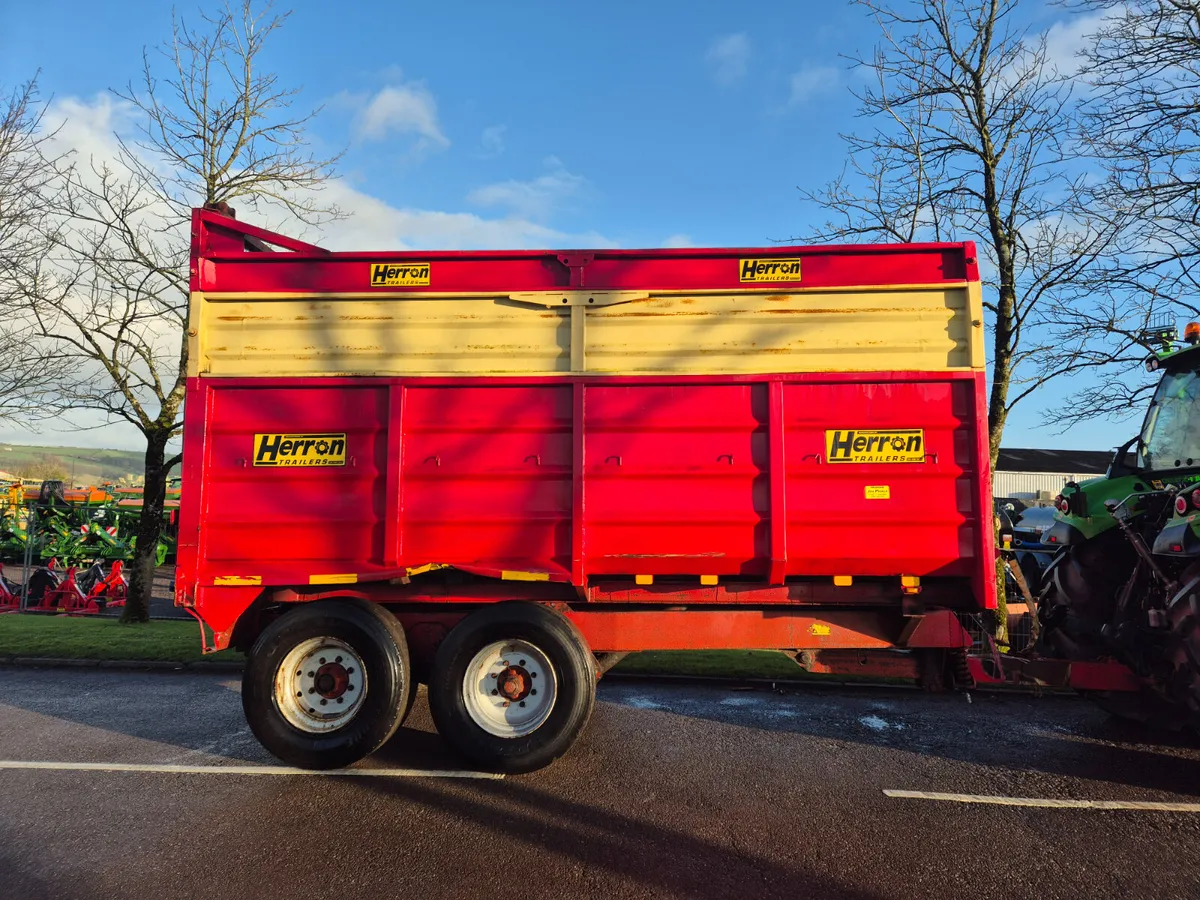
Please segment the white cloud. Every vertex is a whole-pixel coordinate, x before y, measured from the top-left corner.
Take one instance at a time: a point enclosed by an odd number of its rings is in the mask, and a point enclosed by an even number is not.
[[[798,105],[807,102],[815,97],[832,89],[839,83],[840,77],[839,70],[832,66],[806,66],[790,76],[790,88],[789,105]]]
[[[504,136],[507,129],[507,125],[495,125],[484,128],[481,137],[481,143],[483,151],[485,157],[493,157],[501,155],[505,149],[505,143]]]
[[[704,57],[710,67],[714,79],[719,85],[729,86],[745,78],[752,46],[746,33],[736,33],[717,38],[710,45]]]
[[[1047,63],[1063,75],[1073,75],[1077,73],[1082,62],[1078,55],[1088,44],[1088,36],[1094,33],[1106,17],[1112,15],[1111,11],[1102,10],[1094,13],[1077,16],[1054,24],[1044,33]]]
[[[587,182],[583,177],[568,172],[556,158],[550,157],[545,162],[552,170],[529,181],[509,180],[488,185],[475,189],[468,194],[467,201],[473,205],[483,207],[497,207],[508,210],[510,214],[537,220],[546,220],[570,198],[581,190]]]
[[[677,233],[666,237],[662,243],[663,248],[687,248],[696,246],[687,234]]]
[[[391,135],[414,135],[424,147],[447,147],[451,143],[442,131],[438,121],[436,102],[427,88],[420,82],[410,82],[405,84],[386,86],[372,97],[360,111],[356,121],[356,133],[361,140],[381,140]]]
[[[570,233],[554,229],[518,215],[488,218],[470,212],[433,210],[391,206],[382,200],[357,190],[343,180],[328,184],[324,197],[349,213],[349,218],[323,227],[315,239],[318,244],[332,250],[465,249],[538,249],[561,247],[613,247],[614,241],[594,232]]]

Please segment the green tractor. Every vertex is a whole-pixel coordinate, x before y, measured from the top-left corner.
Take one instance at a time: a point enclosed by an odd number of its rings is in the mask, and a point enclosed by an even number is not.
[[[1112,714],[1162,727],[1200,727],[1200,526],[1200,324],[1192,323],[1185,330],[1185,345],[1178,346],[1174,328],[1153,329],[1152,335],[1162,348],[1147,361],[1149,370],[1163,372],[1139,435],[1116,450],[1105,477],[1067,485],[1056,500],[1056,521],[1043,540],[1062,548],[1046,570],[1038,606],[1044,652],[1065,659],[1091,661],[1114,659],[1133,669],[1143,686],[1141,692],[1091,691],[1089,695]]]

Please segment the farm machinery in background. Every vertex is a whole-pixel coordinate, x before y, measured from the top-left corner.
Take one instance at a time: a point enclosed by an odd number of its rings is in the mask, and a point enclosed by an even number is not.
[[[64,564],[98,560],[127,562],[132,558],[142,509],[141,489],[117,488],[110,485],[65,490],[61,482],[45,482],[40,485],[25,485],[17,482],[9,485],[0,484],[0,562],[21,563],[30,555],[36,564],[55,559]],[[158,565],[173,561],[178,510],[178,491],[169,491],[164,513],[163,536],[157,549]],[[33,542],[30,548],[31,521]]]
[[[0,612],[17,610],[93,614],[124,605],[128,584],[123,568],[134,552],[142,508],[141,489],[117,488],[107,485],[67,490],[61,482],[44,482],[34,487],[17,482],[0,486],[0,562],[22,567],[27,591],[22,603],[22,585],[0,574]],[[168,493],[162,533],[156,556],[159,566],[174,559],[178,509],[178,487]]]

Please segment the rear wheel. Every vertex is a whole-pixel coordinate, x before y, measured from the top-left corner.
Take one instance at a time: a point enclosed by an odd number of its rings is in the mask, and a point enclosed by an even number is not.
[[[1044,642],[1055,655],[1070,659],[1091,660],[1113,656],[1113,650],[1102,637],[1101,627],[1114,618],[1118,592],[1128,580],[1133,569],[1127,543],[1109,532],[1082,545],[1068,548],[1045,573],[1038,607],[1043,616]],[[1188,715],[1181,706],[1147,684],[1139,691],[1083,691],[1079,692],[1113,717],[1158,729],[1177,730],[1187,723]]]
[[[1188,569],[1181,580],[1184,586],[1172,600],[1169,615],[1171,630],[1171,639],[1168,652],[1168,663],[1172,669],[1169,690],[1171,694],[1186,710],[1193,727],[1200,728],[1200,563]]]
[[[290,764],[309,769],[341,768],[374,752],[393,735],[405,717],[412,700],[412,681],[403,629],[393,615],[373,604],[347,598],[312,602],[282,616],[264,630],[252,648],[243,677],[242,701],[247,721],[256,737],[273,755]]]
[[[463,619],[439,646],[433,664],[429,692],[430,709],[440,734],[457,750],[481,766],[509,773],[527,772],[542,768],[567,752],[582,731],[594,707],[597,677],[596,661],[576,627],[564,617],[538,604],[515,601],[491,605]]]

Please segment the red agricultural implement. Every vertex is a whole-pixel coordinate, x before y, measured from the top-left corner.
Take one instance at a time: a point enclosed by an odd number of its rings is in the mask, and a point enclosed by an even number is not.
[[[121,560],[115,561],[109,573],[105,574],[102,563],[96,562],[80,576],[76,566],[69,566],[60,581],[52,559],[50,566],[36,570],[31,582],[30,597],[26,609],[35,612],[55,612],[70,615],[97,615],[109,607],[122,607],[126,602],[128,587]]]
[[[639,650],[777,648],[816,671],[867,671],[970,684],[991,665],[967,659],[972,640],[959,621],[996,608],[996,569],[987,433],[982,295],[972,243],[808,248],[382,253],[334,253],[204,210],[193,218],[190,348],[176,601],[200,620],[209,650],[235,646],[249,653],[241,697],[250,726],[269,751],[297,766],[342,767],[382,746],[406,716],[417,679],[427,682],[432,718],[448,743],[478,763],[507,771],[534,770],[566,752],[590,716],[599,675],[621,654]],[[1098,673],[1120,689],[1130,672],[1116,665]],[[1076,676],[1064,660],[1052,675],[1066,685]]]
[[[11,581],[0,572],[0,613],[17,611],[20,607],[20,586]]]

